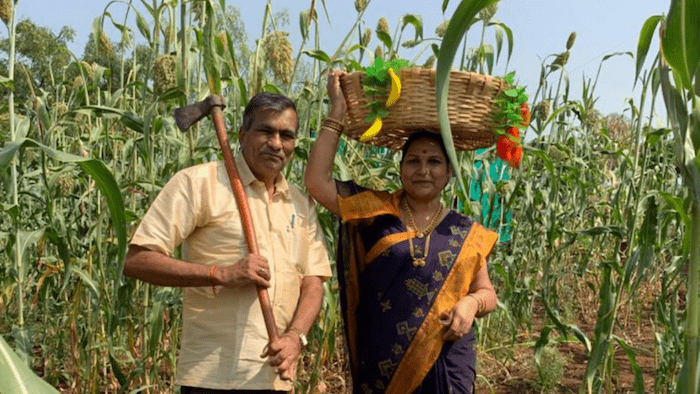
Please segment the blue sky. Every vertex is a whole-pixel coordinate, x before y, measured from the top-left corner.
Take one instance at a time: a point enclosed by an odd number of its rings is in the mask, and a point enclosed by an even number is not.
[[[648,17],[668,13],[670,0],[502,0],[495,18],[511,28],[515,39],[513,53],[508,71],[516,70],[520,84],[528,86],[528,94],[533,94],[537,86],[542,60],[549,55],[563,52],[569,34],[575,30],[577,37],[567,66],[574,98],[580,98],[582,78],[594,78],[604,56],[617,52],[636,52],[637,41],[641,27]],[[77,31],[76,41],[71,49],[80,57],[91,30],[92,21],[107,8],[117,20],[122,20],[126,9],[123,3],[98,0],[73,0],[60,2],[53,0],[19,0],[16,13],[19,18],[26,17],[57,32],[66,24]],[[632,97],[638,105],[639,93],[633,90],[635,62],[630,56],[616,56],[604,62],[596,91],[599,98],[596,108],[605,113],[621,112],[626,108],[625,98]],[[402,15],[411,13],[423,16],[425,36],[432,36],[435,29],[445,18],[440,10],[443,0],[371,0],[364,18],[367,27],[374,29],[379,18],[383,16],[388,19],[393,31]],[[322,35],[321,48],[332,53],[355,21],[354,0],[326,0],[331,23],[320,9],[323,0],[317,0]],[[238,7],[241,11],[250,42],[259,36],[266,2],[251,0],[227,0],[226,4]],[[310,6],[311,0],[272,0],[273,11],[288,10],[291,23],[289,28],[296,53],[300,40],[298,25],[299,13]],[[468,32],[469,40],[478,40],[482,28],[477,25]],[[447,12],[448,19],[459,0],[451,0]],[[646,63],[650,63],[658,48],[656,41]],[[505,69],[496,69],[495,74],[503,74]],[[135,29],[133,16],[128,24]],[[379,42],[375,39],[370,46],[374,47]],[[6,36],[6,31],[2,30],[1,36]],[[503,68],[505,60],[498,63]]]

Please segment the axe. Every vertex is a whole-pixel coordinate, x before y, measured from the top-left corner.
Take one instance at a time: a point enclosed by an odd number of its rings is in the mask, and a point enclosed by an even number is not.
[[[244,188],[234,161],[227,134],[222,110],[225,106],[223,99],[220,95],[210,95],[205,100],[174,110],[174,116],[177,126],[183,132],[210,113],[214,124],[224,163],[239,211],[248,247],[249,254],[258,254],[259,250],[250,210]],[[257,291],[270,344],[279,337],[273,314],[271,303],[267,289],[257,285]]]

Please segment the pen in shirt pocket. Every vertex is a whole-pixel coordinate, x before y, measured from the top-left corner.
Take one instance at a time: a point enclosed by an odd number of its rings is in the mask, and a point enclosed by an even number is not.
[[[294,228],[295,220],[295,214],[292,214],[291,219],[291,226],[292,230]]]

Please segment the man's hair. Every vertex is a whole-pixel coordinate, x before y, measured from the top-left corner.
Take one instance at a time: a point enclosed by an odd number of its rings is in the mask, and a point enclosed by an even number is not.
[[[257,113],[267,110],[273,110],[276,112],[282,112],[290,108],[296,112],[297,110],[294,102],[284,95],[266,92],[262,92],[253,97],[249,102],[245,109],[243,116],[241,129],[248,130],[252,125],[255,120]],[[298,118],[296,128],[299,129]]]
[[[426,130],[419,130],[410,135],[404,144],[402,151],[401,163],[402,165],[408,150],[413,143],[420,139],[428,139],[433,141],[438,144],[446,160],[448,165],[450,165],[449,158],[447,154],[446,148],[440,134],[436,133]]]

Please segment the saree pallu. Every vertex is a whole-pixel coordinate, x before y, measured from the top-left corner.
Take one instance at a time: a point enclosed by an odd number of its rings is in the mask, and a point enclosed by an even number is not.
[[[425,238],[415,238],[415,232],[406,228],[399,218],[399,202],[403,192],[387,193],[362,188],[352,182],[337,182],[342,223],[338,253],[338,276],[341,288],[341,301],[352,370],[354,392],[363,394],[450,393],[468,393],[472,391],[476,362],[473,331],[457,342],[446,342],[441,339],[447,329],[439,320],[440,313],[449,312],[456,303],[468,293],[471,282],[485,261],[497,239],[497,234],[484,228],[458,213],[451,210],[432,232],[425,266],[417,267],[412,264],[408,240],[412,237],[415,254],[421,256],[426,249]]]

